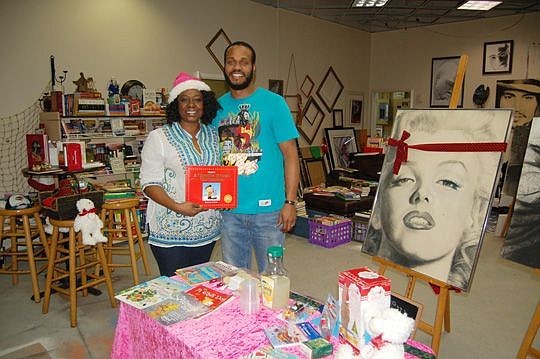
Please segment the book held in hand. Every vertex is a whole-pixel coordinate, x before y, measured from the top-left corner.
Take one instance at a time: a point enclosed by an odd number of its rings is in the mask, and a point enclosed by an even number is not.
[[[188,201],[199,204],[204,208],[212,209],[229,209],[236,208],[237,204],[237,195],[238,169],[234,166],[186,166],[186,201]]]

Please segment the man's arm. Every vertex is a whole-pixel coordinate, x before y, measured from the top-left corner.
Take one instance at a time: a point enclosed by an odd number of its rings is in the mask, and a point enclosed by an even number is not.
[[[297,149],[295,140],[293,139],[280,143],[279,146],[284,158],[285,188],[286,200],[297,202],[297,193],[299,182],[299,162]],[[296,219],[296,205],[284,203],[277,223],[282,225],[282,232],[288,232],[295,225]]]

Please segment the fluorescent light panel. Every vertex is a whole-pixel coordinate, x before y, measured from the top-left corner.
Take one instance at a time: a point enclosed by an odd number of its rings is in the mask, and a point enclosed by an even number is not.
[[[388,1],[389,0],[355,0],[353,4],[352,3],[352,7],[381,7],[385,5]]]
[[[502,3],[502,1],[467,1],[457,8],[460,10],[478,10],[485,11],[489,10],[498,5]]]

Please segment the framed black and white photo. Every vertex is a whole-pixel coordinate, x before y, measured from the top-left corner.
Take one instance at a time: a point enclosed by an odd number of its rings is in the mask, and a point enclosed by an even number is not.
[[[347,108],[344,126],[357,128],[359,129],[364,128],[363,113],[364,96],[360,93],[349,93],[347,97]]]
[[[221,70],[224,71],[223,55],[225,50],[231,43],[231,41],[222,28],[214,36],[206,46],[207,51],[208,51]]]
[[[432,61],[431,84],[430,97],[430,106],[436,108],[448,108],[452,94],[455,81],[460,60],[460,56],[455,56],[453,57],[449,57],[433,58]],[[458,107],[463,107],[463,100],[464,86],[462,86],[462,91],[458,103]]]
[[[340,95],[344,87],[342,83],[335,72],[331,65],[317,90],[317,94],[328,111],[332,110]]]
[[[280,95],[283,96],[283,89],[284,85],[283,80],[281,80],[269,79],[269,85],[268,89],[271,91]]]
[[[333,121],[333,126],[334,128],[339,127],[343,127],[343,110],[341,109],[334,109],[333,111],[332,109]]]
[[[355,128],[326,128],[325,130],[327,143],[328,145],[332,169],[341,168],[348,168],[350,163],[349,154],[358,152],[355,132]]]
[[[513,45],[514,46],[513,40],[489,42],[484,43],[483,60],[483,74],[500,74],[511,73],[512,71]]]
[[[306,141],[307,143],[311,145],[323,121],[325,114],[319,105],[313,97],[310,97],[306,105],[302,111],[302,121],[301,126],[297,124],[297,128],[302,136]]]
[[[410,269],[465,291],[469,291],[498,181],[498,175],[502,156],[509,138],[512,113],[510,109],[477,109],[471,110],[441,109],[419,110],[406,109],[397,111],[382,168],[378,187],[365,241],[362,248],[363,252],[383,258],[390,262]]]

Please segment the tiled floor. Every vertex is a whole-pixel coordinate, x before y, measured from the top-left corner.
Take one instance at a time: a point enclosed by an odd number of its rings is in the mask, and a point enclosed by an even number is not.
[[[488,235],[485,240],[470,294],[451,294],[451,333],[443,333],[439,358],[514,358],[539,298],[540,290],[540,276],[534,274],[532,269],[502,259],[499,255],[502,239]],[[41,305],[30,301],[31,285],[28,277],[22,277],[18,286],[12,286],[10,276],[0,274],[0,358],[108,358],[113,339],[118,310],[111,307],[105,292],[100,296],[78,297],[78,326],[72,329],[69,324],[69,303],[66,297],[56,294],[51,299],[49,314],[41,314]],[[286,242],[285,261],[291,277],[292,289],[324,300],[329,292],[337,295],[337,274],[342,270],[362,266],[376,267],[369,256],[362,253],[360,243],[354,242],[331,249],[308,244],[306,239],[289,235]],[[426,320],[433,320],[436,297],[430,288],[420,282],[417,286],[415,299],[425,305],[424,314]],[[115,292],[131,285],[129,268],[119,268],[112,274]],[[403,292],[407,279],[399,273],[390,271],[386,273],[392,280],[392,288],[398,292]],[[158,271],[150,252],[148,250],[153,276],[141,275],[141,280],[147,280],[157,276]],[[430,337],[419,331],[415,339],[430,344]],[[215,247],[214,257],[219,259],[219,246]],[[40,286],[44,289],[44,274],[40,278]],[[540,347],[540,339],[536,338],[535,346]]]

